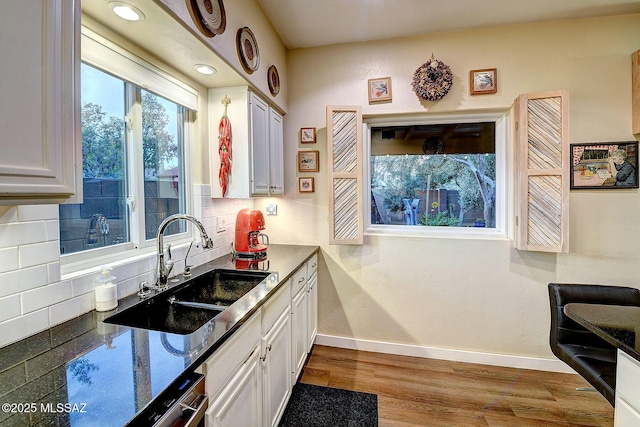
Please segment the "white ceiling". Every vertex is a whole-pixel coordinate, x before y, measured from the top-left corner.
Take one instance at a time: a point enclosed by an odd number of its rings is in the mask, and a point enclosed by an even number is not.
[[[290,49],[354,42],[385,39],[492,26],[635,13],[640,13],[640,1],[632,0],[436,0],[258,0],[286,47]]]

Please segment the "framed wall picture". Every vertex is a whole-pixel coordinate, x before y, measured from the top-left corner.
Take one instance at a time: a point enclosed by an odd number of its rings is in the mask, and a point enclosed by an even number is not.
[[[368,79],[368,98],[370,103],[373,102],[391,101],[392,97],[391,78],[389,77],[383,77],[385,78]]]
[[[319,172],[319,150],[311,150],[309,151],[298,151],[298,172]]]
[[[639,188],[638,173],[638,141],[625,141],[623,142],[613,142],[574,144],[570,145],[571,153],[570,189],[612,189]]]
[[[311,193],[315,191],[314,182],[314,178],[312,177],[301,177],[299,178],[298,179],[298,189],[300,193]]]
[[[497,69],[496,68],[472,70],[470,70],[470,91],[471,95],[486,94],[492,94],[497,92]]]
[[[311,127],[307,128],[301,128],[300,131],[300,142],[303,143],[316,143],[316,128],[314,127]]]

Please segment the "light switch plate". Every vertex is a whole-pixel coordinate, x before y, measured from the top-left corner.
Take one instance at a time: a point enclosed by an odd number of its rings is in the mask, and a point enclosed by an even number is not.
[[[226,221],[224,217],[217,217],[217,225],[216,229],[218,233],[223,232],[226,230]]]
[[[277,215],[277,205],[273,203],[269,203],[271,204],[267,204],[265,210],[267,215]]]

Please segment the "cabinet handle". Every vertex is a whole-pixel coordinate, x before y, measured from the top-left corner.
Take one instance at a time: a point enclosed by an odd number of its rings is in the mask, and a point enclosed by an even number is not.
[[[303,277],[297,282],[300,283],[301,283],[305,281],[305,278]]]
[[[271,344],[267,347],[267,351],[269,351],[269,353],[272,349],[272,345]]]
[[[255,352],[256,350],[256,348],[254,348],[254,349],[245,360],[243,363],[244,364],[250,359]]]
[[[312,266],[312,268],[315,268],[317,265],[315,262]]]
[[[260,356],[260,360],[263,362],[265,362],[267,355],[268,354],[263,354],[265,355]]]

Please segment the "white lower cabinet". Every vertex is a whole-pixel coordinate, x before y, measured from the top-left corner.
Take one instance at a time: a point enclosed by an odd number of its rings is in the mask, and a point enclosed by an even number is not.
[[[205,387],[211,402],[206,414],[205,423],[206,427],[261,427],[277,427],[292,391],[291,374],[291,333],[290,282],[287,282],[220,348],[203,364],[202,371],[206,374]]]
[[[640,362],[618,349],[617,359],[616,378],[616,393],[615,402],[614,427],[635,427],[640,426],[640,390],[637,385],[640,383]]]
[[[310,352],[316,337],[317,333],[318,320],[317,315],[317,301],[318,297],[317,282],[317,273],[313,271],[307,283],[307,353]]]
[[[204,362],[200,369],[206,376],[205,387],[210,403],[205,419],[205,426],[210,427],[274,427],[278,425],[290,398],[293,385],[301,371],[317,332],[317,255],[299,268],[290,279],[218,349]]]
[[[257,345],[251,354],[235,373],[219,395],[211,402],[206,414],[205,425],[211,427],[254,427],[263,425],[261,408],[263,398],[262,394],[260,368],[260,346]]]
[[[295,383],[303,368],[308,354],[311,350],[317,334],[318,319],[317,314],[317,301],[318,297],[317,282],[317,253],[310,260],[297,270],[293,277],[292,284],[292,300],[291,304],[292,314],[292,352],[293,368],[292,375],[293,383]]]
[[[291,304],[292,322],[292,359],[293,363],[292,370],[292,382],[295,383],[303,368],[307,354],[307,326],[308,318],[307,295],[306,288],[303,287],[294,297]]]
[[[273,427],[277,426],[283,413],[290,396],[292,387],[291,378],[291,317],[289,313],[289,305],[287,311],[283,312],[270,331],[263,339],[262,372],[264,399],[264,425]]]

